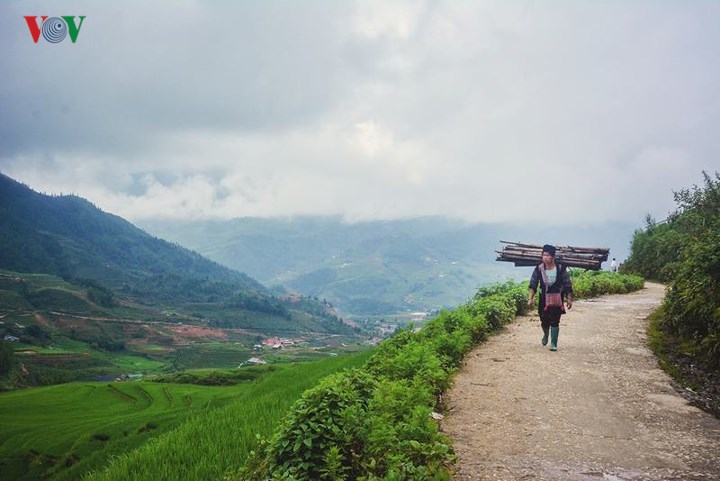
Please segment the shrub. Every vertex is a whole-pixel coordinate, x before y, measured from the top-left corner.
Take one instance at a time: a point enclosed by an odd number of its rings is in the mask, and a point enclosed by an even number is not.
[[[14,349],[11,343],[0,339],[0,376],[4,376],[10,373],[15,363],[14,360]]]
[[[668,335],[678,336],[678,342],[686,346],[685,351],[698,362],[707,364],[713,370],[720,368],[720,174],[716,172],[714,178],[703,171],[705,187],[694,186],[674,193],[678,207],[665,224],[659,225],[649,222],[645,230],[636,231],[630,258],[626,264],[633,271],[668,283],[667,294],[664,301],[665,318],[661,324]]]
[[[376,382],[373,376],[359,370],[353,370],[331,376],[322,381],[318,386],[306,392],[296,404],[270,444],[267,453],[271,468],[267,474],[274,476],[281,475],[281,479],[329,479],[324,477],[331,473],[337,479],[346,479],[347,474],[358,470],[357,466],[360,461],[355,455],[363,448],[355,442],[367,419],[367,405]]]
[[[449,440],[439,432],[438,424],[430,417],[440,394],[449,387],[451,375],[471,348],[479,341],[526,309],[527,284],[507,283],[481,289],[469,303],[453,311],[443,311],[418,331],[409,325],[381,344],[363,368],[332,376],[305,394],[295,406],[277,433],[256,452],[234,479],[263,480],[269,479],[298,480],[320,479],[411,480],[434,480],[451,479],[447,467],[454,457]]]
[[[395,336],[381,343],[363,368],[334,375],[303,395],[274,436],[263,443],[239,472],[229,475],[229,479],[256,481],[275,480],[450,480],[448,465],[455,459],[450,440],[444,436],[431,416],[441,393],[449,387],[452,374],[472,347],[499,328],[527,310],[527,283],[508,282],[483,288],[466,304],[452,311],[443,311],[418,331],[411,326],[397,332]],[[605,285],[614,284],[625,290],[624,277],[616,273],[610,277],[576,274],[592,289],[605,289]]]
[[[619,294],[626,293],[641,289],[644,285],[644,280],[641,276],[604,271],[582,271],[578,269],[572,269],[571,272],[574,293],[576,298],[587,298],[607,294]]]

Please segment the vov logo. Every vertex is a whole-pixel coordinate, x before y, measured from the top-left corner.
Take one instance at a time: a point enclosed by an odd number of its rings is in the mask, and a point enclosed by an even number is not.
[[[38,16],[24,16],[34,43],[38,43],[41,34],[46,41],[52,43],[57,43],[61,42],[69,35],[72,42],[75,44],[83,22],[86,17],[82,16],[76,17],[80,19],[77,25],[75,21],[76,16],[65,16],[55,17],[41,16],[41,25],[37,20]]]

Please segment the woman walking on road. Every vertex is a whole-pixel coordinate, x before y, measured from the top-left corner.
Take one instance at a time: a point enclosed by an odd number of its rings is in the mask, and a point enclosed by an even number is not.
[[[556,351],[559,333],[559,323],[561,315],[566,312],[565,304],[569,310],[572,306],[573,298],[572,283],[566,267],[555,261],[556,247],[547,244],[543,246],[542,261],[534,270],[530,280],[528,304],[531,308],[534,303],[534,298],[539,283],[541,288],[539,303],[539,314],[544,335],[542,339],[542,346],[547,345],[550,336],[550,351]]]

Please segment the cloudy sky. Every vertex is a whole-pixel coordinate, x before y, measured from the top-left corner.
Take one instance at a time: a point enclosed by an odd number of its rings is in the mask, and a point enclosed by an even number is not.
[[[481,1],[459,0],[397,1],[52,1],[2,1],[0,16],[0,171],[43,192],[79,194],[105,210],[132,220],[163,218],[190,219],[337,213],[351,220],[446,215],[474,221],[528,221],[549,212],[558,222],[642,221],[646,212],[662,219],[674,205],[671,191],[701,183],[701,170],[716,171],[720,165],[720,1]],[[85,15],[76,43],[34,41],[24,15]]]

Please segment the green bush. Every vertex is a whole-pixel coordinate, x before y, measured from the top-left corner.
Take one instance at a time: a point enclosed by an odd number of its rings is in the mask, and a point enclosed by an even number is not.
[[[256,481],[265,480],[450,480],[449,464],[455,459],[450,440],[442,434],[431,416],[440,394],[449,387],[453,373],[468,352],[491,333],[527,310],[528,283],[509,282],[481,288],[469,302],[452,311],[443,311],[418,331],[411,326],[397,332],[393,337],[381,343],[363,368],[334,375],[303,395],[276,434],[257,451],[240,471],[229,475],[227,479]],[[628,285],[642,288],[642,279],[614,274],[607,276],[577,273],[576,278],[587,284],[591,290],[599,292],[613,286],[625,292]]]
[[[634,234],[631,246],[631,255],[622,266],[623,271],[638,273],[646,278],[662,282],[668,282],[672,277],[672,273],[679,259],[681,250],[686,241],[686,235],[675,228],[672,223],[658,224],[648,216],[645,229],[638,229]]]
[[[619,294],[631,292],[643,288],[644,284],[644,280],[641,276],[605,271],[584,271],[577,269],[571,269],[571,274],[575,298],[588,298],[606,294]]]
[[[418,331],[411,326],[397,332],[393,337],[380,344],[363,369],[345,372],[328,378],[316,388],[307,392],[295,406],[279,431],[256,452],[240,472],[230,475],[230,479],[265,480],[269,479],[298,480],[437,480],[450,479],[448,466],[454,458],[450,442],[441,432],[430,415],[434,409],[439,395],[449,387],[452,374],[472,347],[498,328],[526,310],[527,284],[508,283],[482,288],[470,302],[452,311],[444,311]]]
[[[27,300],[34,306],[39,309],[52,310],[56,310],[64,312],[81,313],[89,314],[94,312],[94,308],[91,304],[76,293],[62,288],[42,288],[32,292],[28,295]]]
[[[14,366],[14,349],[11,342],[7,342],[3,340],[0,340],[0,376],[4,376],[10,373]]]
[[[367,420],[367,407],[376,383],[375,378],[366,372],[356,369],[329,376],[315,387],[304,393],[267,447],[267,461],[262,465],[263,469],[250,465],[246,471],[241,473],[241,479],[337,479],[347,479],[348,475],[358,471],[361,460],[358,456],[364,448],[355,443]]]
[[[626,264],[628,269],[651,278],[663,280],[668,284],[664,305],[664,317],[658,324],[668,335],[668,340],[677,335],[677,342],[683,345],[682,351],[700,363],[705,364],[712,370],[720,369],[720,174],[716,172],[714,178],[704,172],[705,187],[694,186],[674,193],[678,208],[669,218],[667,222],[661,225],[649,222],[645,230],[635,232],[630,259]]]

